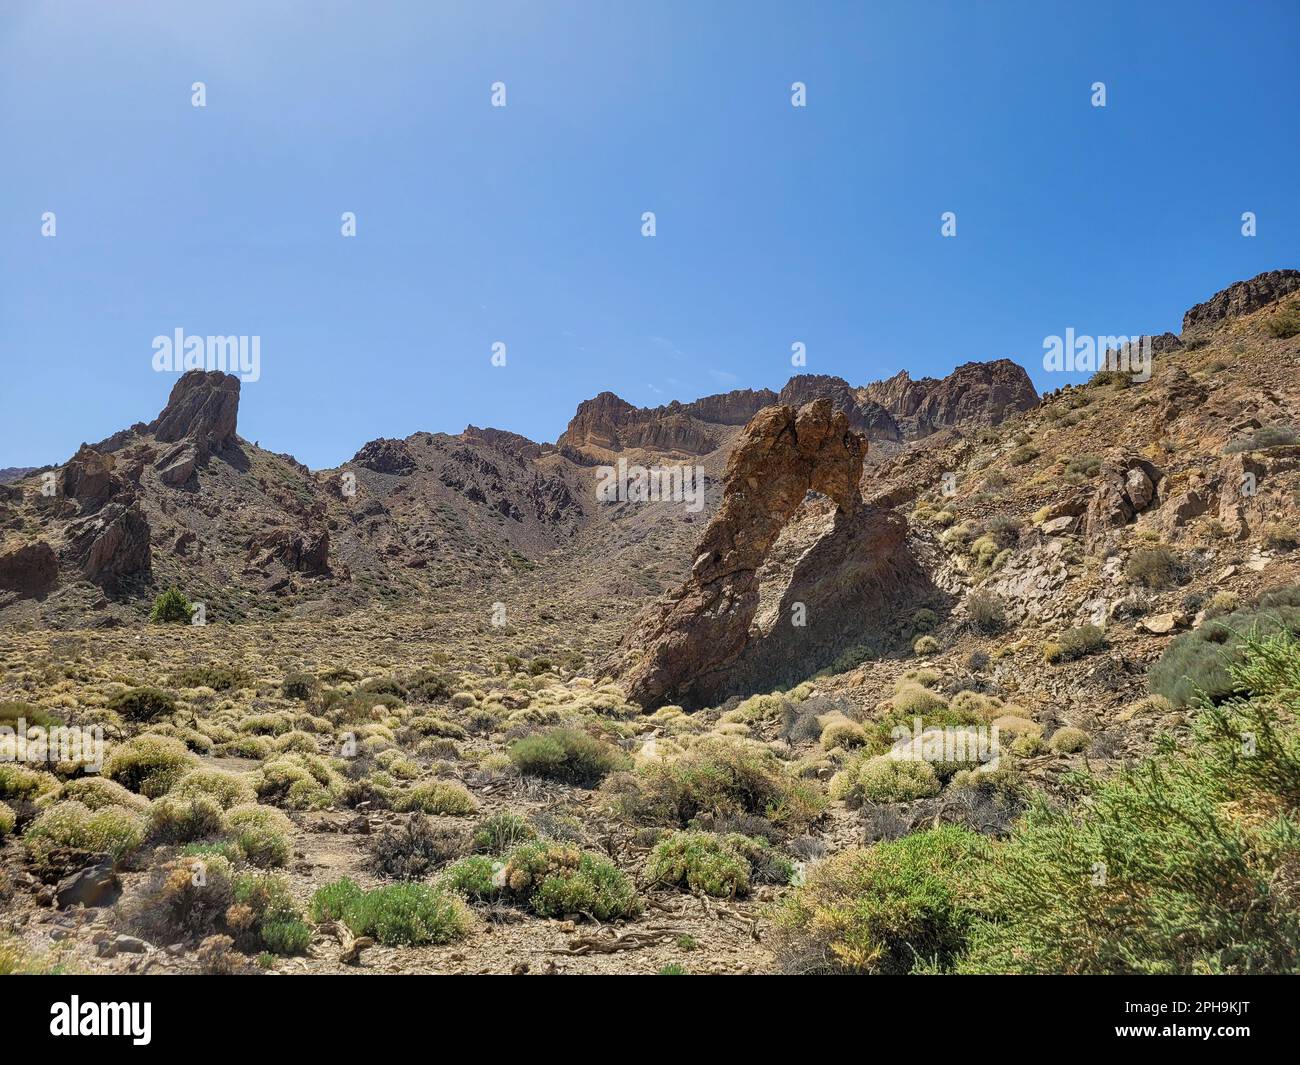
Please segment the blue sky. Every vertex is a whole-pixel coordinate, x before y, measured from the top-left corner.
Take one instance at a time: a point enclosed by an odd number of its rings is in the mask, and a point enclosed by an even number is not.
[[[579,401],[607,388],[642,406],[742,387],[780,387],[791,373],[790,344],[807,344],[808,372],[839,374],[857,385],[899,371],[940,375],[966,360],[1009,356],[1027,366],[1041,390],[1064,382],[1041,369],[1043,336],[1177,331],[1183,310],[1231,282],[1271,268],[1300,266],[1300,10],[1293,0],[1217,4],[556,2],[133,2],[5,0],[0,13],[0,339],[4,387],[0,466],[64,461],[77,447],[158,412],[175,378],[152,371],[152,337],[173,332],[260,335],[262,378],[243,387],[240,434],[320,468],[342,463],[367,439],[488,424],[554,441]],[[357,212],[358,237],[340,236],[341,212]],[[941,212],[957,212],[957,237],[940,237]],[[1242,211],[1258,214],[1258,237],[1240,236]],[[807,108],[790,106],[791,82],[807,83]],[[192,82],[206,82],[207,108],[191,107]],[[1106,82],[1107,107],[1090,106],[1092,82]],[[656,212],[657,236],[641,237],[641,212]],[[56,212],[57,237],[40,236],[44,211]],[[507,107],[490,106],[494,81],[506,83]],[[494,341],[507,344],[507,366],[489,364]]]

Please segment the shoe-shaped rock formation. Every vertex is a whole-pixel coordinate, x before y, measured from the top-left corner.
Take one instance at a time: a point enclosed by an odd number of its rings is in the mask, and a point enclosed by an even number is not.
[[[657,607],[627,642],[614,672],[620,673],[630,698],[648,709],[671,701],[694,706],[723,688],[726,670],[741,657],[751,639],[751,625],[760,604],[760,570],[781,533],[810,490],[823,494],[835,503],[834,522],[837,528],[855,521],[864,509],[859,485],[868,444],[862,435],[850,429],[848,417],[824,397],[800,408],[777,406],[761,409],[747,425],[727,463],[721,507],[704,532],[689,579],[669,601]]]

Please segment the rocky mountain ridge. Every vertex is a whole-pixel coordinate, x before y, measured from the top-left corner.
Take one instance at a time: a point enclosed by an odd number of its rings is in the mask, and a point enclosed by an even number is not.
[[[267,452],[237,436],[239,381],[196,371],[179,378],[163,412],[93,445],[84,445],[56,473],[53,494],[31,475],[0,489],[0,622],[69,627],[137,620],[160,589],[176,584],[204,603],[215,620],[344,613],[368,605],[437,601],[452,592],[487,602],[537,586],[533,602],[557,593],[622,616],[685,581],[702,528],[724,497],[726,465],[747,425],[760,411],[824,401],[870,444],[862,477],[862,496],[871,507],[894,510],[930,493],[943,473],[973,463],[1002,464],[1022,421],[1078,401],[1078,389],[1054,395],[1041,407],[1025,372],[1009,360],[964,364],[942,379],[913,380],[906,373],[859,388],[825,375],[797,375],[781,390],[739,390],[651,409],[638,408],[607,392],[581,404],[557,444],[538,443],[506,430],[470,426],[460,434],[421,433],[369,442],[337,470],[311,471],[290,456]],[[1235,285],[1188,312],[1190,335],[1159,338],[1160,372],[1129,394],[1142,399],[1142,412],[1124,430],[1146,440],[1154,431],[1183,433],[1191,417],[1224,438],[1246,425],[1290,418],[1283,382],[1254,398],[1255,416],[1228,411],[1223,390],[1199,372],[1195,361],[1220,342],[1239,346],[1296,291],[1297,271],[1275,271]],[[596,501],[594,467],[621,457],[645,463],[698,463],[705,470],[706,512]],[[1234,472],[1215,469],[1195,479],[1167,475],[1163,462],[1150,459],[1157,499],[1171,501],[1185,523],[1216,509],[1238,527],[1254,520],[1257,504],[1223,503],[1221,487]],[[1028,494],[1057,517],[1085,518],[1070,476],[1034,482]],[[805,519],[796,516],[782,536],[792,550]],[[626,590],[611,598],[606,572],[618,572]],[[1122,454],[1121,496],[1135,460]],[[1105,520],[1095,517],[1086,527],[1103,531]],[[1183,442],[1194,450],[1210,446],[1198,439]]]
[[[850,427],[872,440],[899,441],[916,439],[942,427],[995,425],[1013,413],[1031,408],[1039,398],[1026,372],[1014,362],[1003,360],[967,363],[942,379],[924,378],[913,382],[905,370],[890,380],[856,388],[838,376],[801,373],[792,377],[780,391],[743,389],[704,397],[689,403],[673,402],[657,408],[639,408],[608,391],[582,403],[556,445],[577,462],[603,461],[625,451],[647,450],[685,456],[706,454],[724,445],[734,427],[743,426],[761,409],[778,404],[797,408],[822,397],[828,399],[835,410],[845,413]]]

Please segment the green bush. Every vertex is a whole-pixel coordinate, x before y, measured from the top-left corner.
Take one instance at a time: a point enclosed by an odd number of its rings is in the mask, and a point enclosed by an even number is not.
[[[605,857],[564,844],[547,841],[538,841],[516,848],[503,862],[481,855],[470,856],[450,866],[439,883],[474,900],[502,900],[528,906],[540,916],[557,917],[585,914],[602,921],[636,916],[644,908],[632,881]]]
[[[275,808],[247,802],[230,809],[226,815],[226,827],[233,841],[250,864],[265,867],[276,867],[286,865],[291,855],[293,824],[285,814]]]
[[[429,702],[438,699],[448,698],[453,692],[452,682],[443,674],[431,669],[421,669],[407,680],[408,696],[419,701]]]
[[[1130,374],[1118,369],[1107,369],[1103,368],[1095,372],[1093,376],[1087,382],[1088,387],[1098,388],[1108,385],[1115,385],[1121,388],[1129,387],[1133,382]]]
[[[803,827],[821,814],[826,800],[814,784],[794,777],[770,749],[753,742],[722,737],[703,737],[683,754],[640,765],[634,775],[620,777],[611,787],[617,809],[631,818],[686,827],[701,813],[723,818],[747,814],[763,816],[783,828]]]
[[[1221,591],[1214,594],[1204,608],[1207,619],[1234,612],[1241,606],[1240,598],[1237,593],[1229,591]]]
[[[1155,757],[1103,780],[1082,777],[1090,801],[1062,809],[1038,800],[987,869],[985,912],[971,925],[968,953],[958,962],[958,971],[982,973],[1286,973],[1300,969],[1300,909],[1295,905],[1294,886],[1300,861],[1300,646],[1289,632],[1246,640],[1240,660],[1230,667],[1233,686],[1254,695],[1215,706],[1205,703],[1194,721],[1191,741],[1181,748],[1167,737]]]
[[[992,516],[981,523],[981,534],[1000,549],[1012,547],[1018,542],[1020,534],[1020,520],[1014,517],[1003,513]]]
[[[470,855],[449,866],[444,872],[440,882],[446,888],[474,901],[485,901],[498,897],[503,889],[503,880],[500,874],[504,867],[504,861],[494,859],[485,855]]]
[[[909,719],[914,716],[927,717],[932,714],[945,710],[947,705],[943,698],[928,687],[916,681],[903,680],[898,683],[894,695],[890,701],[897,715],[904,719]]]
[[[108,708],[117,712],[126,720],[140,722],[147,722],[176,711],[175,697],[168,693],[155,688],[144,687],[130,689],[113,696],[108,703]]]
[[[967,611],[972,625],[980,632],[986,635],[994,635],[1004,631],[1007,622],[1004,602],[997,596],[981,590],[971,594],[967,600]]]
[[[299,810],[325,808],[337,801],[342,790],[342,781],[334,767],[325,759],[317,755],[294,752],[287,752],[265,762],[256,776],[256,783],[259,799],[265,803],[272,803]]]
[[[34,705],[20,701],[0,700],[0,725],[6,725],[11,728],[17,728],[17,722],[20,718],[25,721],[28,727],[47,727],[60,724],[50,713]]]
[[[385,946],[443,944],[463,938],[472,927],[472,918],[463,901],[441,887],[417,883],[402,883],[364,891],[347,878],[317,890],[312,901],[312,916],[317,921],[341,919],[356,936],[371,936]]]
[[[847,649],[837,656],[829,668],[832,673],[839,674],[851,671],[877,655],[876,649],[868,645],[857,645]]]
[[[311,930],[302,919],[302,912],[292,896],[287,880],[279,874],[259,873],[242,873],[235,880],[233,887],[234,904],[226,913],[226,920],[248,949],[265,948],[275,953],[291,954],[304,952],[311,939]]]
[[[1296,431],[1288,426],[1267,426],[1259,429],[1247,438],[1231,442],[1223,449],[1226,454],[1232,454],[1266,449],[1277,446],[1287,446],[1295,443],[1298,439]]]
[[[381,707],[387,710],[400,709],[404,704],[404,700],[396,696],[383,694],[373,694],[363,691],[346,693],[338,689],[329,689],[324,694],[322,700],[323,708],[334,721],[359,723],[370,721],[373,708]]]
[[[1077,753],[1085,749],[1088,744],[1088,736],[1083,730],[1067,726],[1059,729],[1049,738],[1048,745],[1051,750],[1059,754]]]
[[[281,684],[281,690],[285,698],[301,701],[309,701],[319,689],[319,682],[313,675],[300,671],[296,671],[286,674]]]
[[[792,861],[779,852],[766,839],[733,832],[722,837],[723,842],[746,859],[749,864],[751,882],[768,884],[789,885],[795,877],[796,869]]]
[[[466,738],[467,734],[465,728],[440,716],[432,715],[420,715],[411,719],[408,724],[412,730],[424,736],[449,738],[458,740]]]
[[[1300,633],[1300,588],[1282,588],[1266,595],[1255,605],[1211,618],[1195,629],[1175,637],[1149,671],[1148,684],[1150,692],[1165,696],[1177,707],[1186,707],[1202,697],[1218,703],[1234,692],[1235,682],[1231,668],[1241,664],[1244,646],[1249,638],[1283,632]]]
[[[171,676],[170,682],[174,687],[187,688],[208,687],[217,692],[246,687],[251,683],[251,678],[244,670],[233,667],[210,664],[208,665],[186,667]]]
[[[1293,301],[1291,303],[1278,309],[1264,321],[1264,328],[1268,335],[1276,339],[1285,339],[1300,334],[1300,303]]]
[[[305,954],[312,938],[312,930],[306,923],[298,919],[272,920],[264,922],[260,928],[261,939],[267,950],[275,954],[286,955]]]
[[[1159,546],[1148,548],[1140,548],[1132,552],[1125,563],[1125,573],[1129,580],[1152,589],[1161,589],[1169,587],[1177,583],[1181,574],[1181,564],[1176,554],[1168,547]]]
[[[516,849],[508,858],[505,868],[505,883],[510,893],[527,897],[531,908],[540,916],[559,917],[575,914],[588,914],[600,921],[634,917],[641,912],[643,905],[631,880],[606,858],[568,845],[536,841]]]
[[[530,842],[537,838],[537,832],[522,817],[509,811],[500,811],[487,817],[478,824],[473,836],[472,845],[476,851],[489,854],[504,854],[523,843]]]
[[[153,798],[166,794],[197,761],[181,741],[173,737],[145,733],[113,748],[106,758],[103,768],[103,775],[134,792]]]
[[[356,903],[364,896],[365,892],[351,879],[345,877],[319,888],[313,895],[310,906],[310,914],[313,921],[320,923],[333,920],[342,920],[348,908]]]
[[[869,847],[848,849],[813,867],[806,882],[787,898],[775,915],[775,946],[778,963],[788,972],[902,974],[921,967],[932,972],[949,971],[964,947],[977,907],[977,872],[989,855],[989,844],[980,836],[959,827],[945,826]]]
[[[220,834],[224,828],[223,810],[219,803],[207,796],[201,795],[186,797],[168,794],[154,800],[146,814],[148,839],[152,843],[177,844],[191,842]]]
[[[14,831],[17,819],[15,811],[6,803],[0,801],[0,838],[10,834]]]
[[[851,802],[895,803],[930,797],[939,793],[940,783],[934,766],[923,760],[880,755],[852,759],[830,780],[831,797]]]
[[[186,772],[169,794],[180,797],[208,796],[218,802],[223,809],[255,802],[257,795],[255,782],[251,774],[233,772],[210,766],[198,766]]]
[[[1268,523],[1264,528],[1263,541],[1266,547],[1277,550],[1291,550],[1300,545],[1300,530],[1293,524],[1281,521]]]
[[[155,600],[150,615],[150,623],[190,623],[193,610],[192,604],[180,590],[173,587],[160,594]]]
[[[479,805],[465,788],[453,782],[434,780],[418,783],[401,793],[396,804],[398,809],[406,811],[415,810],[426,814],[463,815],[475,813]]]
[[[850,749],[866,745],[870,739],[862,725],[845,717],[834,717],[825,724],[820,735],[820,744],[823,749],[829,751],[837,748]]]
[[[609,772],[626,767],[630,762],[625,753],[611,744],[578,729],[557,728],[520,739],[510,747],[509,756],[522,773],[586,787],[595,787]]]
[[[187,844],[181,848],[180,855],[184,857],[195,857],[202,858],[214,855],[219,856],[233,866],[245,862],[245,855],[236,843],[228,840],[204,840]]]
[[[1102,465],[1102,459],[1098,456],[1086,455],[1069,460],[1066,468],[1067,478],[1072,476],[1077,479],[1087,479],[1097,476],[1100,472]],[[1127,379],[1128,374],[1121,374],[1120,376]]]
[[[655,846],[646,865],[646,876],[652,882],[676,886],[684,885],[694,892],[699,892],[716,897],[732,897],[749,893],[750,868],[748,860],[722,838],[712,833],[693,831],[676,832]]]
[[[389,676],[381,676],[367,679],[360,684],[360,691],[368,696],[385,696],[403,701],[407,698],[407,687],[395,677]]]
[[[70,847],[93,853],[108,853],[115,860],[122,860],[140,847],[145,839],[146,825],[142,817],[121,807],[107,806],[93,811],[75,800],[64,800],[48,808],[26,828],[24,839],[38,848],[44,843]]]
[[[58,778],[47,772],[11,762],[0,762],[0,798],[33,801],[43,795],[58,791],[60,786]]]
[[[1105,631],[1096,625],[1086,624],[1066,631],[1059,637],[1060,659],[1071,660],[1092,654],[1106,647]]]

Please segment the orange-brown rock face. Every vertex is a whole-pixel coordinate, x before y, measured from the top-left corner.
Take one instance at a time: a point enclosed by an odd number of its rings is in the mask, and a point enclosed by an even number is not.
[[[810,489],[831,497],[842,510],[854,511],[861,501],[858,485],[867,448],[865,438],[849,429],[847,416],[824,398],[797,409],[787,406],[769,407],[759,412],[746,428],[727,464],[723,499],[719,511],[706,530],[693,567],[693,579],[704,586],[730,575],[756,571],[775,539]]]
[[[855,516],[862,506],[859,485],[867,446],[864,438],[849,428],[847,416],[824,398],[800,408],[779,406],[762,409],[746,427],[728,462],[721,506],[704,533],[689,580],[628,643],[622,672],[630,698],[647,708],[674,700],[690,702],[693,682],[737,659],[750,639],[750,626],[759,605],[759,570],[780,533],[810,489],[829,497],[836,505],[836,522]]]
[[[241,381],[236,376],[215,371],[191,370],[182,375],[172,389],[166,407],[148,428],[159,441],[171,443],[186,438],[194,439],[203,457],[212,449],[229,447],[235,440]]]

